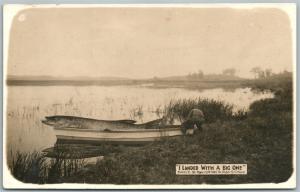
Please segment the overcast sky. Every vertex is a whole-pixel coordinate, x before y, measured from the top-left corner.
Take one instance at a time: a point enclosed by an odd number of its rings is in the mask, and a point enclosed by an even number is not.
[[[233,67],[237,69],[240,76],[249,77],[251,68],[258,66],[265,68],[272,68],[274,72],[285,70],[292,71],[292,53],[291,30],[288,16],[279,9],[242,9],[220,8],[67,8],[36,8],[21,11],[15,17],[11,28],[8,61],[8,75],[41,75],[64,76],[114,76],[138,78],[161,76],[184,75],[201,69],[204,73],[220,73],[223,69]]]

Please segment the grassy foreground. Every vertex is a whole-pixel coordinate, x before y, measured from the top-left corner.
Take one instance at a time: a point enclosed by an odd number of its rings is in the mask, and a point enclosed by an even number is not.
[[[272,81],[265,83],[267,81],[253,81],[251,86],[260,90],[270,90],[275,93],[275,97],[271,99],[265,99],[257,101],[251,104],[249,111],[232,115],[232,107],[216,101],[204,100],[195,101],[187,100],[183,100],[171,103],[165,110],[177,114],[180,118],[184,119],[190,108],[199,107],[203,109],[207,119],[203,132],[192,136],[186,136],[179,138],[172,138],[152,143],[146,146],[138,148],[132,148],[105,156],[103,160],[99,161],[94,165],[89,165],[82,169],[77,170],[71,174],[58,174],[50,180],[43,178],[39,180],[39,176],[36,180],[21,179],[29,177],[21,177],[16,175],[12,166],[12,173],[19,179],[25,182],[43,183],[68,182],[84,183],[141,184],[199,184],[203,183],[218,184],[245,183],[277,183],[286,181],[291,175],[293,171],[292,160],[293,117],[292,108],[292,85],[291,81]],[[225,164],[227,163],[248,164],[248,175],[200,176],[179,176],[175,175],[175,165],[180,163],[189,163],[206,164],[210,163]],[[28,173],[21,173],[25,175]]]

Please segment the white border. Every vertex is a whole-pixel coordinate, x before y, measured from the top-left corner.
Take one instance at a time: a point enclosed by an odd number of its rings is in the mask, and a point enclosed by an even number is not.
[[[35,5],[4,5],[3,10],[3,88],[3,146],[3,184],[5,188],[14,189],[83,189],[290,189],[296,187],[296,110],[296,56],[296,3],[272,3],[268,4],[264,3],[244,3],[242,4],[96,4],[87,4],[83,5],[77,4],[67,4],[57,5],[53,4]],[[215,185],[202,184],[192,185],[124,185],[102,184],[45,184],[43,185],[23,183],[15,179],[10,173],[7,166],[6,153],[6,108],[7,100],[6,102],[7,95],[6,76],[7,72],[8,46],[10,28],[14,17],[20,11],[30,8],[86,8],[89,7],[136,7],[140,8],[161,7],[172,7],[177,8],[181,7],[186,8],[213,8],[220,7],[245,9],[258,8],[276,8],[286,12],[290,19],[292,30],[293,61],[293,88],[294,106],[293,110],[294,114],[293,129],[293,166],[294,170],[292,175],[287,182],[276,184],[272,183],[264,184],[237,184]]]

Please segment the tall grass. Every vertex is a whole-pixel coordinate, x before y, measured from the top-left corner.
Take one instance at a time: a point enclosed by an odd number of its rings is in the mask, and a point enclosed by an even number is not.
[[[25,183],[35,183],[39,184],[48,183],[61,183],[63,178],[69,177],[76,174],[80,169],[86,166],[84,159],[66,159],[62,151],[54,158],[49,158],[45,157],[43,153],[37,152],[24,153],[16,152],[11,161],[8,165],[9,169],[10,169],[11,173],[16,179]]]
[[[17,179],[24,182],[29,183],[44,183],[45,175],[46,163],[46,159],[38,152],[24,153],[16,152],[14,156],[12,158],[12,162],[9,163],[9,167],[13,176]]]
[[[202,110],[205,116],[205,119],[206,123],[211,123],[220,120],[222,121],[234,119],[242,119],[246,117],[247,113],[243,110],[239,110],[236,114],[233,110],[233,105],[225,103],[225,102],[212,99],[205,99],[199,98],[197,99],[186,99],[172,100],[165,108],[165,110],[166,116],[172,118],[170,119],[178,118],[181,122],[185,121],[190,111],[195,108],[200,109]]]

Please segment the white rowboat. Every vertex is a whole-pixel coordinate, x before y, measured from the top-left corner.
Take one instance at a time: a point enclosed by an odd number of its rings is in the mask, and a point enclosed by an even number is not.
[[[55,133],[59,143],[106,143],[129,144],[140,144],[149,142],[157,140],[162,138],[179,136],[183,135],[179,124],[171,127],[158,129],[145,129],[135,130],[113,131],[100,131],[89,129],[64,128],[54,128]]]

